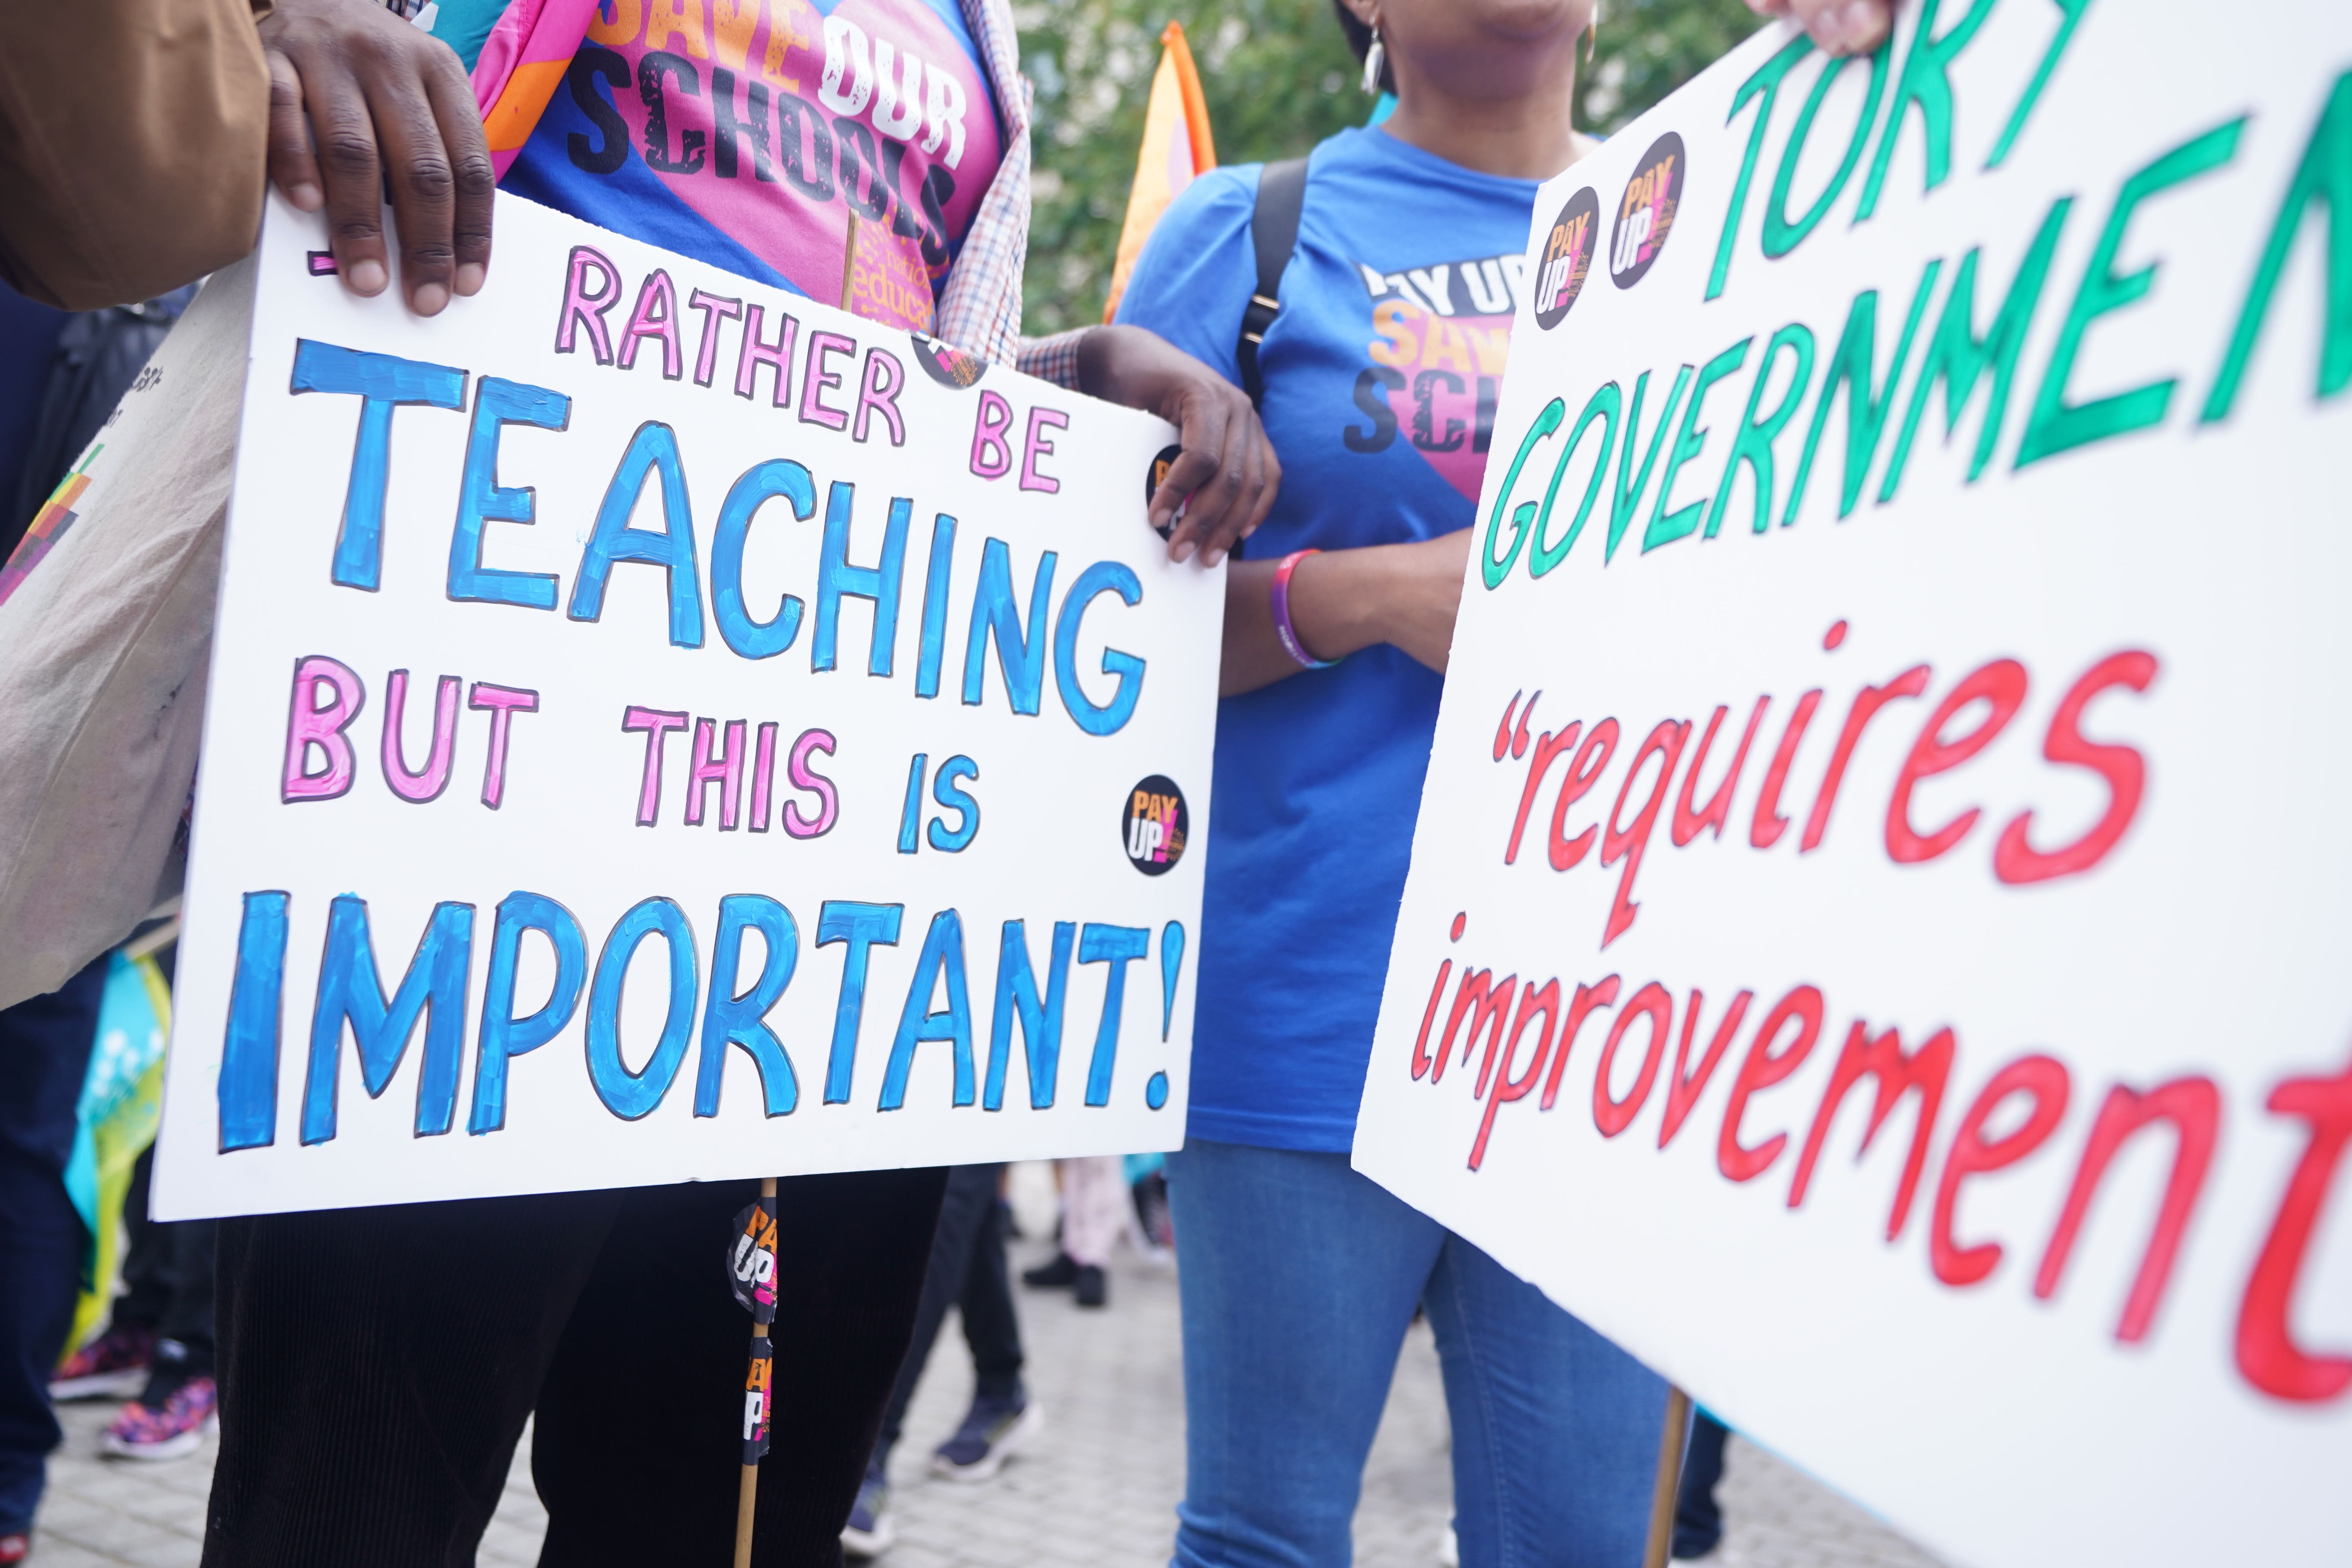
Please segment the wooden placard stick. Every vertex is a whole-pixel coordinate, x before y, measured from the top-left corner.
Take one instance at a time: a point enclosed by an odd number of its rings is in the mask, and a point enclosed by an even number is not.
[[[1691,1408],[1689,1397],[1678,1387],[1669,1386],[1643,1560],[1644,1568],[1666,1568],[1670,1556],[1683,1459]]]
[[[772,1408],[773,1372],[771,1331],[776,1299],[776,1179],[762,1178],[759,1202],[739,1217],[730,1258],[730,1280],[739,1301],[751,1310],[753,1319],[743,1412],[743,1451],[733,1568],[751,1568],[759,1460],[768,1448]]]
[[[839,307],[843,311],[855,314],[852,305],[853,285],[855,276],[858,233],[858,216],[854,205],[848,213],[844,267]]]

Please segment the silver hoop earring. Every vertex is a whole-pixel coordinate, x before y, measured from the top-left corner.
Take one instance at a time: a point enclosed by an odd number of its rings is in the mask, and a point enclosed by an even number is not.
[[[1361,89],[1367,95],[1376,96],[1382,90],[1381,82],[1385,62],[1384,43],[1375,22],[1370,42],[1365,57],[1361,79]]]

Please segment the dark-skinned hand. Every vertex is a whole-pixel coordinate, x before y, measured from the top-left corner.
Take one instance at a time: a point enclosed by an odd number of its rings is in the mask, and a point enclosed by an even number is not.
[[[338,273],[353,293],[374,297],[391,281],[382,213],[388,188],[400,249],[400,283],[411,309],[422,316],[436,315],[456,295],[473,295],[483,286],[490,252],[494,172],[468,77],[450,47],[371,0],[278,0],[272,13],[257,25],[272,81],[268,163],[270,177],[289,202],[305,212],[325,208]]]
[[[1154,528],[1173,528],[1169,538],[1170,559],[1181,563],[1198,553],[1203,566],[1214,567],[1264,521],[1277,494],[1281,468],[1247,395],[1197,360],[1142,328],[1109,325],[1090,330],[1078,347],[1079,389],[1090,395],[1155,413],[1179,427],[1181,452],[1148,506]]]

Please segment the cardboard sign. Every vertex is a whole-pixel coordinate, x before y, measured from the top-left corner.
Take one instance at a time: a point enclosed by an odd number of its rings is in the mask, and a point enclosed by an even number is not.
[[[1222,574],[1171,566],[1145,519],[1146,479],[1169,426],[502,196],[489,287],[430,322],[341,288],[317,221],[273,205],[253,275],[251,354],[214,651],[156,1195],[165,1218],[767,1174],[1167,1148],[1181,1142],[1216,675]]]
[[[2247,16],[2103,0],[1927,0],[1875,56],[1840,63],[1771,28],[1544,188],[1358,1136],[1357,1166],[1478,1244],[1723,1414],[1960,1563],[2340,1563],[2342,1478],[2352,1466],[2352,1215],[2339,1160],[2352,1130],[2352,816],[2336,805],[2351,755],[2339,683],[2352,662],[2346,450],[2352,430],[2352,10],[2308,0]]]

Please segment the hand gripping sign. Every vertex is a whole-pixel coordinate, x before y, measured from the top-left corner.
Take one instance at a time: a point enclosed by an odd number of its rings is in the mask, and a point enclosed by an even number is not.
[[[273,205],[255,263],[214,283],[197,310],[250,310],[250,355],[210,679],[156,1204],[164,1217],[1173,1146],[1181,1139],[1201,854],[1135,859],[1127,824],[1143,781],[1205,817],[1223,583],[1168,562],[1136,492],[1169,427],[502,195],[499,262],[486,292],[426,322],[323,276],[317,221]]]
[[[2266,6],[2258,28],[2154,0],[1922,0],[1876,54],[1841,62],[1772,27],[1545,187],[1534,214],[1528,276],[1354,1153],[1358,1166],[1493,1253],[1725,1415],[1962,1563],[2341,1562],[2340,1479],[2352,1461],[2352,1216],[2341,1160],[2352,1131],[2352,818],[2330,804],[2352,762],[2338,687],[2352,653],[2343,450],[2352,433],[2352,11],[2311,0]]]

